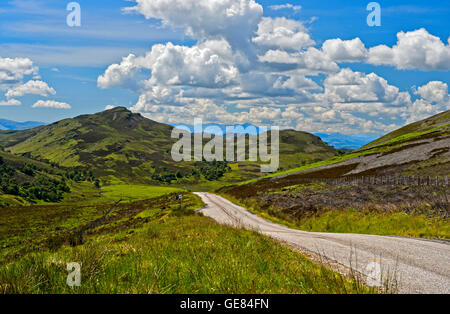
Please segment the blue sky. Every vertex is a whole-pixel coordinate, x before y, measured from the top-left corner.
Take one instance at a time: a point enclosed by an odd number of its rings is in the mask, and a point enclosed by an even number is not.
[[[14,73],[14,80],[1,81],[2,63],[0,59],[0,117],[19,121],[32,120],[51,122],[81,114],[98,112],[109,106],[125,106],[161,122],[192,124],[193,117],[199,117],[210,123],[252,123],[262,125],[276,125],[316,132],[357,134],[364,133],[381,134],[402,125],[449,108],[448,84],[450,77],[449,19],[450,7],[443,1],[380,1],[382,26],[370,28],[366,22],[368,1],[280,1],[244,0],[248,8],[239,13],[237,18],[222,13],[242,0],[224,0],[221,7],[213,0],[183,1],[188,10],[177,10],[178,0],[138,0],[138,9],[126,13],[121,9],[136,5],[135,1],[109,0],[77,0],[81,8],[81,27],[68,27],[66,21],[68,0],[15,0],[0,2],[0,58],[13,60],[3,62],[3,71],[18,71],[14,64],[21,58],[31,60],[34,70],[24,68],[22,73]],[[363,45],[362,56],[345,56],[347,42],[352,49]],[[392,48],[398,44],[397,34],[401,32],[407,35],[398,50]],[[202,9],[217,13],[217,22],[202,13]],[[324,42],[339,38],[342,42],[336,42],[324,49]],[[126,63],[121,61],[131,53],[137,56]],[[386,45],[382,53],[370,48]],[[29,81],[44,82],[33,89]],[[405,59],[405,49],[410,49],[412,56]],[[47,105],[31,107],[41,100]],[[349,42],[356,38],[361,40],[353,46]],[[161,52],[151,48],[161,43]],[[242,34],[235,25],[241,22]],[[261,30],[263,18],[267,29]],[[218,61],[212,66],[208,59]],[[312,63],[303,64],[314,56]],[[8,92],[16,97],[5,97]],[[152,50],[152,56],[144,58]]]

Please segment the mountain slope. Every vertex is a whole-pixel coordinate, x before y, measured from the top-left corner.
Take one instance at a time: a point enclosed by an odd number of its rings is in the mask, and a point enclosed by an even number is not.
[[[390,180],[382,179],[386,184],[380,184],[380,178],[373,184],[359,180],[322,180],[336,177],[387,176],[437,176],[442,177],[450,175],[450,112],[448,111],[412,124],[388,134],[356,151],[334,158],[288,171],[276,173],[266,177],[223,187],[216,192],[264,217],[307,231],[334,233],[356,233],[450,239],[448,187],[427,184],[414,178],[416,182],[422,182],[422,185],[411,184],[411,180],[403,180],[395,184]]]
[[[148,182],[152,174],[162,172],[188,174],[199,167],[199,163],[191,162],[175,163],[171,156],[171,148],[177,140],[170,137],[174,127],[147,119],[122,107],[120,107],[91,115],[85,115],[29,130],[21,131],[0,131],[0,145],[8,148],[12,153],[55,162],[64,167],[85,167],[93,170],[96,177],[101,177],[113,181],[118,180],[130,182]],[[320,140],[320,138],[307,133],[289,130],[281,132],[280,150],[281,154],[281,165],[286,169],[329,158],[337,154],[335,150]],[[244,163],[239,165],[241,173],[246,173],[245,178],[260,175],[255,171],[258,165]]]
[[[429,135],[425,137],[434,137],[436,138],[442,135],[448,135],[449,131],[450,117],[450,110],[449,110],[423,120],[407,125],[384,136],[378,139],[371,142],[363,147],[364,148],[374,147],[391,142],[406,142],[408,139],[413,140],[421,138],[428,134]]]
[[[90,168],[99,176],[127,177],[140,176],[139,170],[150,170],[151,166],[164,166],[166,161],[170,159],[170,150],[172,143],[170,136],[172,127],[152,121],[141,116],[130,112],[124,108],[116,108],[104,112],[92,115],[85,115],[70,119],[63,120],[50,125],[27,131],[11,133],[5,136],[4,140],[6,145],[14,154],[24,154],[58,163],[64,167],[72,167],[77,166]],[[13,141],[18,138],[18,142]]]
[[[347,149],[354,150],[358,149],[372,141],[377,138],[377,136],[360,134],[356,135],[348,135],[337,133],[328,134],[324,133],[315,133],[315,135],[319,136],[323,141],[333,146],[337,149]]]
[[[409,125],[388,134],[370,143],[358,150],[342,156],[337,157],[306,167],[288,171],[285,175],[303,177],[325,177],[375,175],[389,175],[393,174],[443,176],[450,174],[450,110],[437,115]]]
[[[280,169],[289,169],[323,160],[337,155],[337,151],[327,144],[322,141],[319,137],[306,132],[291,130],[284,130],[280,132]]]
[[[66,193],[70,192],[72,187],[78,188],[81,184],[91,189],[97,181],[91,172],[86,170],[70,169],[62,169],[53,164],[49,164],[31,159],[21,156],[14,155],[8,152],[0,151],[0,207],[5,207],[9,206],[40,202],[60,202],[64,198]]]

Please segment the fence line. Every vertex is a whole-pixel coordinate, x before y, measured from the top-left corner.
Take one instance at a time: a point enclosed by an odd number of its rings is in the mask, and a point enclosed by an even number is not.
[[[448,176],[443,177],[419,176],[346,176],[348,177],[330,178],[301,178],[302,181],[307,182],[321,182],[338,185],[391,185],[414,186],[449,186],[449,181]]]

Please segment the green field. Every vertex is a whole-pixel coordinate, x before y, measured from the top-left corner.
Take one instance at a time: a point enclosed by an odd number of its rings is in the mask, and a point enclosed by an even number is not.
[[[183,190],[178,188],[170,187],[162,186],[164,187],[156,186],[141,185],[121,184],[123,185],[106,186],[102,188],[102,198],[108,200],[116,200],[121,199],[125,201],[140,200],[149,199],[161,196],[165,194],[173,193],[178,192],[182,192]]]

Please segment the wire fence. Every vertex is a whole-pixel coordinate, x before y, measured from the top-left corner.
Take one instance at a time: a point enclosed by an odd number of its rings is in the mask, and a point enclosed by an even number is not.
[[[449,186],[449,180],[448,176],[434,176],[436,177],[428,176],[345,176],[347,177],[331,178],[305,178],[301,181],[308,182],[322,182],[330,184],[339,185],[391,185],[414,186]]]

